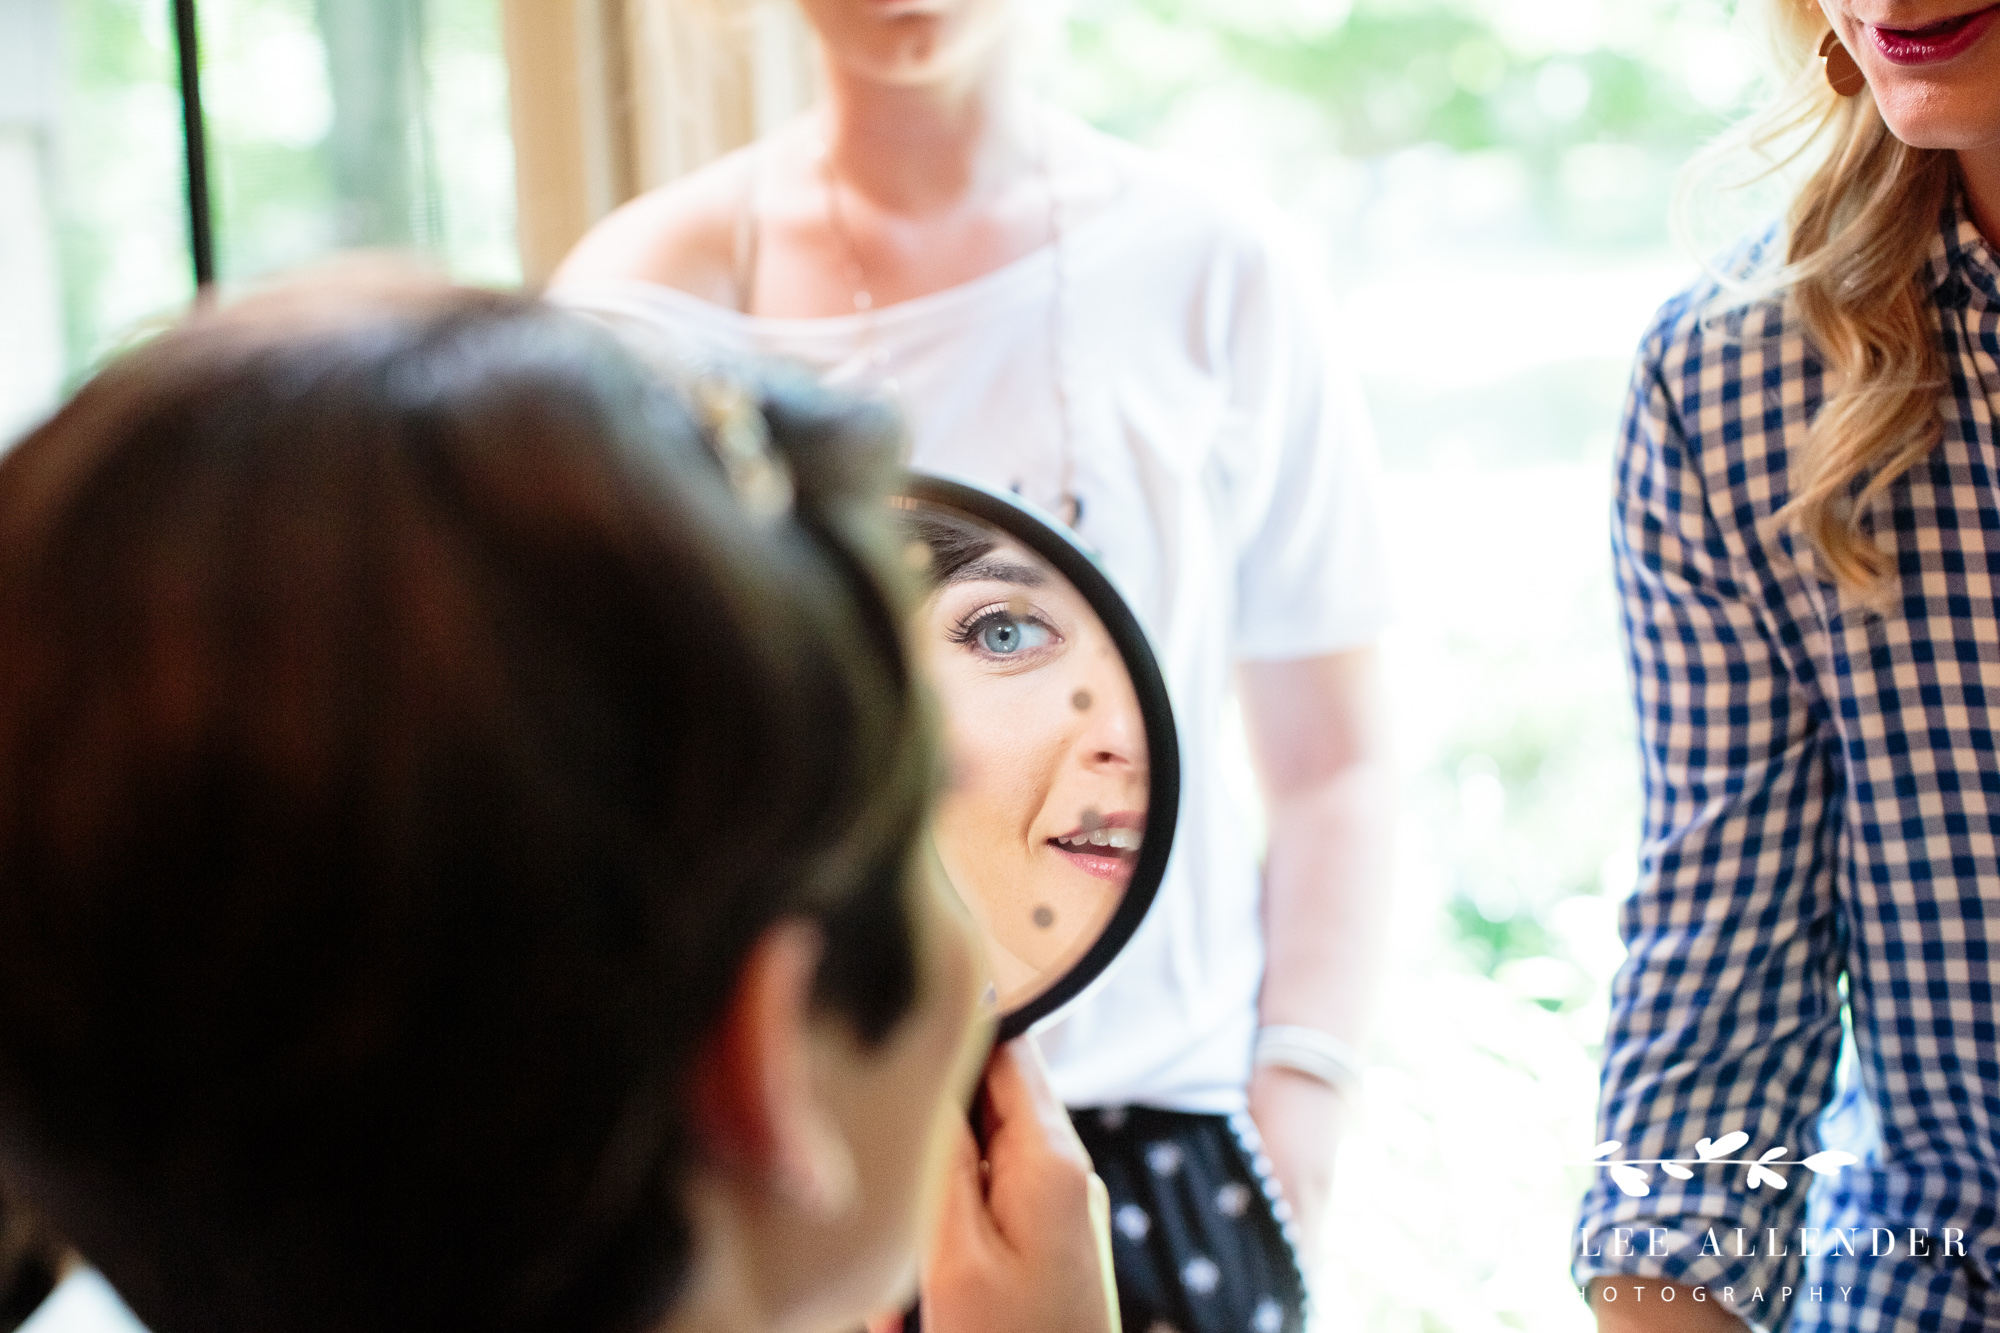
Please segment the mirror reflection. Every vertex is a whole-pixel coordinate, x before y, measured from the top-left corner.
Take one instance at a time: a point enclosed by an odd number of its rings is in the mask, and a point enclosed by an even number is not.
[[[1129,671],[1105,625],[1083,594],[1052,565],[996,529],[961,513],[926,505],[906,513],[920,546],[912,552],[928,569],[931,589],[921,608],[920,647],[945,713],[951,779],[934,820],[934,839],[941,862],[986,937],[1002,1013],[1017,1009],[1064,975],[1104,933],[1131,883],[1145,832],[1150,783],[1146,729]]]

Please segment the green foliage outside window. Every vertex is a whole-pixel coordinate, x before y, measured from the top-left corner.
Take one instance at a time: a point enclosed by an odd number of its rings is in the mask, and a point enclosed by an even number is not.
[[[63,0],[61,30],[64,77],[56,140],[57,243],[62,265],[66,361],[74,377],[96,363],[138,320],[183,306],[193,291],[186,243],[179,107],[168,6],[148,0]]]
[[[1196,0],[1077,0],[1066,13],[1064,98],[1106,129],[1148,141],[1189,97],[1227,83],[1287,101],[1317,123],[1311,150],[1365,160],[1428,146],[1456,155],[1503,153],[1524,165],[1537,186],[1537,211],[1554,240],[1623,244],[1661,243],[1667,235],[1662,209],[1629,210],[1610,231],[1568,204],[1591,191],[1593,170],[1619,172],[1618,157],[1589,149],[1622,148],[1661,199],[1672,168],[1740,111],[1755,82],[1749,52],[1731,33],[1734,5],[1717,0],[1627,0],[1617,5],[1584,0]]]
[[[496,282],[517,281],[505,72],[495,0],[200,0],[202,68],[219,270],[228,285],[356,247],[386,247],[427,253],[461,279]],[[168,0],[61,0],[64,84],[57,168],[69,366],[74,377],[85,373],[134,326],[178,311],[191,296],[175,49]]]

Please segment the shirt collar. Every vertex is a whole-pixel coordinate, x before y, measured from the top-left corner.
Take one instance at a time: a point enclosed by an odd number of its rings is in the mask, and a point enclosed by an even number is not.
[[[1961,192],[1954,190],[1941,214],[1938,233],[1933,239],[1928,261],[1933,291],[1943,291],[1957,278],[1995,304],[2000,304],[2000,260],[1982,234],[1965,206]]]

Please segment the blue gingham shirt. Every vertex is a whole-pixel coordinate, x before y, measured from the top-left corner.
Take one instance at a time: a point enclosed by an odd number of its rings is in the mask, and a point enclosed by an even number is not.
[[[1782,295],[1726,306],[1711,283],[1667,304],[1642,347],[1618,458],[1614,550],[1641,735],[1647,805],[1639,882],[1620,919],[1630,956],[1613,983],[1599,1137],[1622,1143],[1612,1159],[1695,1158],[1697,1139],[1748,1132],[1739,1160],[1785,1147],[1787,1188],[1748,1188],[1746,1166],[1698,1165],[1684,1182],[1648,1165],[1647,1196],[1629,1197],[1601,1170],[1583,1205],[1575,1276],[1646,1276],[1733,1292],[1735,1312],[1759,1326],[1797,1330],[2000,1328],[2000,840],[2000,379],[2000,263],[1956,203],[1943,216],[1925,273],[1946,355],[1942,439],[1876,509],[1875,538],[1897,569],[1894,602],[1879,615],[1814,576],[1808,544],[1771,520],[1790,495],[1788,472],[1826,393],[1821,364]],[[1860,1164],[1818,1177],[1795,1163],[1829,1145],[1857,1153]],[[1843,991],[1852,1037],[1843,1043]]]

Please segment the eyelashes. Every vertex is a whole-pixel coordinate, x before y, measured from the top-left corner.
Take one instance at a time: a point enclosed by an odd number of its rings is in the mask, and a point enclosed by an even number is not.
[[[1047,620],[1036,614],[1019,610],[1019,599],[1006,602],[990,603],[976,608],[959,618],[947,632],[948,641],[993,661],[1024,664],[1040,659],[1047,650],[1063,643],[1063,637]],[[1014,643],[994,642],[991,636],[1011,629],[1016,631]]]
[[[995,603],[978,607],[961,616],[946,633],[950,641],[961,646],[971,643],[981,631],[991,624],[1007,621],[1033,622],[1033,617],[1014,614],[1007,603]]]

